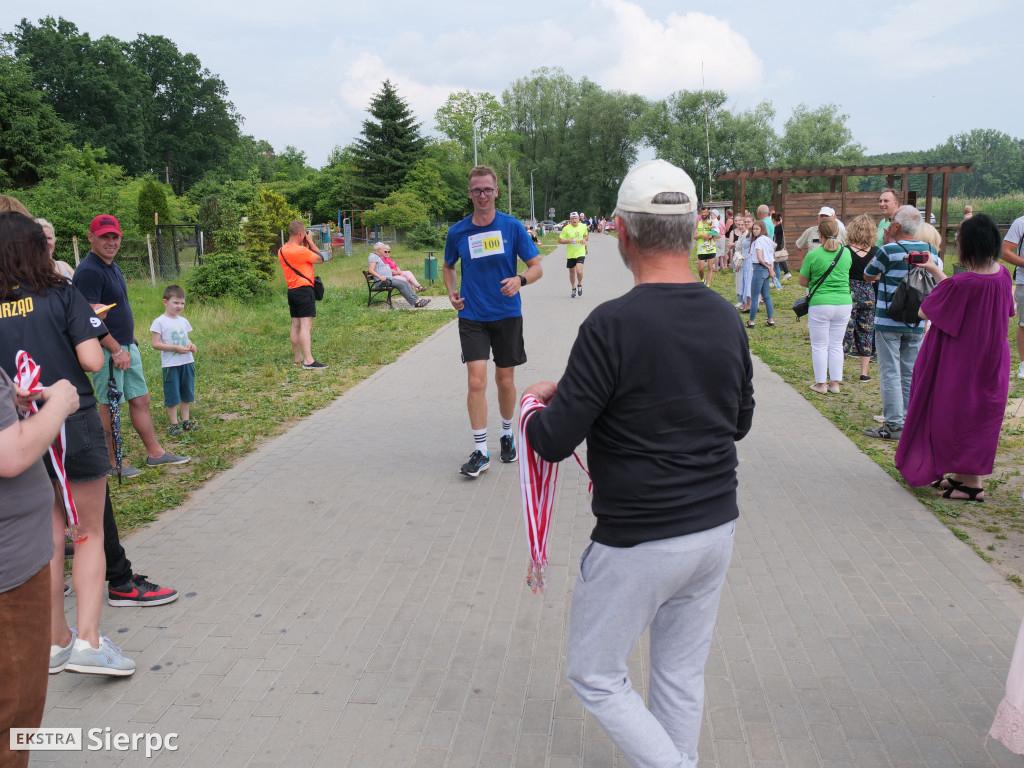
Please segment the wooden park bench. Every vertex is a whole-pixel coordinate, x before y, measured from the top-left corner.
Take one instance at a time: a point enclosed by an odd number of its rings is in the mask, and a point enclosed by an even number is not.
[[[368,290],[368,300],[367,307],[369,307],[374,303],[380,303],[386,300],[389,308],[393,308],[392,301],[392,294],[397,290],[390,281],[386,281],[378,285],[376,280],[370,272],[363,270],[363,274],[367,282]],[[381,294],[385,294],[385,298],[381,298]]]

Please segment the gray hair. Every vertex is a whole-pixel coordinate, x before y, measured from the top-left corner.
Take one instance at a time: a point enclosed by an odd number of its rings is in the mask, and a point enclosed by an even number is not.
[[[36,218],[35,222],[45,229],[49,229],[51,233],[55,236],[55,229],[53,224],[47,220],[43,218]]]
[[[905,205],[898,208],[893,217],[894,221],[899,224],[901,230],[909,236],[915,237],[923,221],[921,214],[914,206]]]
[[[382,242],[383,241],[379,241],[374,244],[373,248],[373,252],[376,252],[385,247],[386,247],[386,243]]]
[[[697,218],[697,212],[671,215],[616,211],[616,215],[622,218],[630,237],[636,244],[638,250],[689,252],[693,244]],[[681,204],[689,202],[688,196],[681,192],[663,192],[655,196],[650,202],[657,204]]]

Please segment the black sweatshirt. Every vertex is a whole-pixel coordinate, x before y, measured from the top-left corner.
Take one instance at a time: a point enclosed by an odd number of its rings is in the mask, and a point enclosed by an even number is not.
[[[751,360],[743,322],[730,304],[700,283],[639,285],[621,297],[598,306],[582,324],[553,401],[530,420],[526,433],[533,449],[546,461],[565,460],[582,440],[587,439],[587,458],[594,485],[592,510],[598,521],[590,538],[605,545],[621,547],[703,531],[738,518],[735,441],[743,438],[750,429],[754,407]]]

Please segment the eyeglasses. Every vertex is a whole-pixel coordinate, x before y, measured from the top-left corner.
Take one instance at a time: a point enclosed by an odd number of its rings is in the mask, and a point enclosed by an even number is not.
[[[472,196],[478,198],[482,196],[491,196],[496,192],[496,188],[492,187],[488,187],[484,188],[470,188],[469,191]]]
[[[389,253],[392,251],[389,249],[382,251],[385,253]]]

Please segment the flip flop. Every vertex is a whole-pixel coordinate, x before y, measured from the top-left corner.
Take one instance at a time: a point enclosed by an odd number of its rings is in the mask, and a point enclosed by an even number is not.
[[[971,487],[961,484],[960,486],[947,489],[942,495],[942,498],[960,501],[980,503],[984,503],[986,499],[977,497],[984,492],[984,488],[977,488]],[[954,498],[951,493],[958,491],[967,494],[967,498]]]

